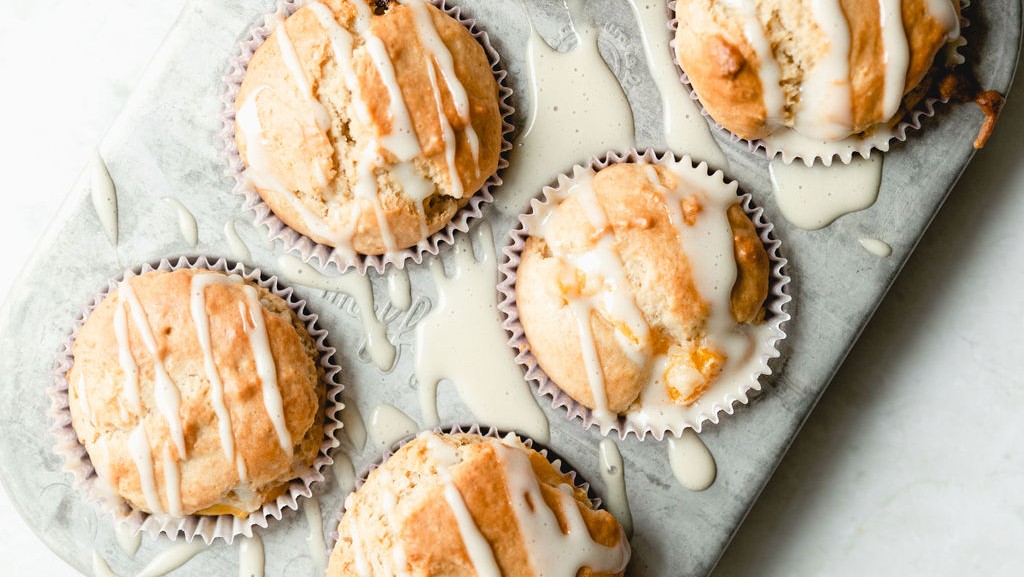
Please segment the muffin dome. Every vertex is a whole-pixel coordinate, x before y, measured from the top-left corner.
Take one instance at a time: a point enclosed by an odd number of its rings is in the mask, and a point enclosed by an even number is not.
[[[833,141],[874,130],[877,126],[897,122],[922,94],[914,90],[921,84],[941,47],[959,37],[959,0],[893,0],[885,2],[786,0],[744,0],[726,3],[708,0],[678,0],[676,5],[677,27],[675,53],[707,112],[720,124],[735,135],[753,141],[792,131],[812,140]]]
[[[475,577],[479,576],[530,577],[538,575],[622,576],[630,557],[629,543],[619,523],[607,512],[594,509],[584,491],[574,485],[572,477],[558,471],[544,456],[528,447],[512,435],[499,439],[470,434],[441,435],[427,432],[402,447],[370,475],[360,489],[348,497],[327,573],[328,577],[415,575],[421,577]]]
[[[384,3],[364,0],[325,0],[306,4],[281,23],[251,59],[235,102],[237,143],[249,179],[271,210],[286,224],[315,241],[347,253],[377,255],[410,247],[443,228],[497,169],[503,136],[498,86],[484,49],[464,25],[422,0]]]
[[[515,276],[516,305],[530,351],[549,378],[577,402],[589,408],[604,426],[615,421],[620,413],[643,413],[642,423],[650,424],[651,412],[663,413],[665,406],[691,406],[722,377],[750,379],[743,367],[755,354],[758,337],[747,328],[762,322],[769,283],[769,260],[756,229],[737,202],[736,187],[682,160],[614,164],[597,172],[580,169],[525,220],[527,238]]]
[[[156,271],[125,280],[96,307],[81,328],[73,344],[74,363],[68,374],[70,411],[73,426],[101,481],[135,508],[152,514],[177,516],[232,514],[242,518],[284,492],[289,482],[311,467],[322,440],[324,387],[320,379],[314,342],[283,299],[238,277],[200,269],[183,269],[172,272]]]

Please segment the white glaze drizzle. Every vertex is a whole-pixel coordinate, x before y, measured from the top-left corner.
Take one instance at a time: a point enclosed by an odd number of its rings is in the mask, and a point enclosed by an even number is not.
[[[224,234],[231,252],[232,257],[239,262],[247,262],[251,260],[251,253],[248,247],[237,232],[235,220],[230,218],[225,224],[224,229]]]
[[[947,32],[946,37],[946,42],[951,42],[961,37],[960,22],[954,2],[947,0],[924,0],[929,12]]]
[[[283,276],[291,282],[323,290],[347,294],[354,299],[358,307],[367,341],[367,349],[375,365],[383,371],[389,370],[394,364],[397,352],[394,346],[387,338],[385,325],[376,317],[372,287],[368,276],[354,272],[350,272],[337,276],[329,277],[319,272],[296,257],[289,255],[283,255],[278,258],[278,264],[282,270]]]
[[[121,549],[130,557],[134,557],[141,545],[142,535],[141,531],[133,528],[126,522],[115,522],[114,529],[116,539]]]
[[[383,163],[380,151],[375,148],[366,148],[359,157],[356,168],[357,180],[353,188],[354,195],[370,204],[375,214],[383,243],[389,252],[397,251],[397,242],[391,230],[382,204],[378,196],[379,188],[375,167]]]
[[[392,133],[381,137],[381,144],[402,161],[408,161],[421,153],[420,145],[395,72],[394,67],[384,43],[369,28],[370,9],[366,3],[354,2],[359,16],[357,22],[357,32],[363,37],[364,45],[388,93],[389,99],[389,114],[392,124]]]
[[[367,434],[363,419],[354,401],[349,400],[345,402],[345,406],[341,413],[341,420],[343,424],[343,432],[351,444],[353,449],[358,453],[362,452],[365,446]]]
[[[262,540],[258,533],[253,532],[252,537],[240,539],[239,548],[239,577],[264,577],[265,571],[265,552]]]
[[[118,297],[128,303],[130,312],[144,344],[152,358],[156,383],[155,394],[157,407],[167,423],[173,441],[178,451],[179,456],[184,459],[187,455],[181,421],[179,413],[181,397],[179,389],[167,373],[161,356],[144,310],[130,284],[126,280],[118,285]]]
[[[324,536],[323,525],[323,518],[319,500],[316,495],[312,495],[303,503],[303,511],[308,527],[308,533],[306,538],[308,549],[316,567],[316,575],[324,574],[327,567],[327,547]]]
[[[237,285],[242,282],[240,277],[234,276],[229,277],[219,274],[196,274],[192,277],[190,289],[190,309],[198,341],[203,354],[204,370],[210,386],[210,398],[218,423],[218,431],[222,449],[227,460],[235,461],[234,440],[231,419],[224,397],[224,387],[213,355],[208,314],[206,310],[205,291],[207,287],[214,285]]]
[[[352,57],[354,45],[351,33],[339,24],[331,10],[322,3],[314,1],[306,5],[317,18],[321,26],[329,35],[335,60],[341,71],[358,119],[365,125],[369,124],[370,115],[365,101],[362,97],[358,78],[352,64]],[[356,16],[357,20],[356,27],[365,29],[368,24],[366,21],[368,17],[364,11],[358,11]]]
[[[725,0],[724,4],[732,9],[743,25],[744,36],[754,50],[758,60],[758,71],[766,113],[766,121],[768,125],[768,130],[772,130],[784,123],[784,111],[785,99],[781,85],[781,72],[772,50],[771,44],[766,35],[765,29],[760,20],[756,6],[753,0]]]
[[[321,130],[327,129],[330,125],[330,118],[324,106],[318,101],[313,93],[312,87],[299,59],[293,43],[288,35],[284,20],[279,18],[275,34],[282,58],[299,91],[300,95],[306,100],[309,109],[312,113],[316,123]]]
[[[563,534],[555,513],[547,506],[527,455],[496,440],[491,440],[504,471],[508,488],[508,497],[522,535],[531,566],[538,577],[559,577],[575,575],[584,566],[595,572],[617,573],[624,570],[630,558],[628,541],[623,533],[616,547],[607,547],[593,540],[579,510],[572,488],[567,485],[561,485],[557,494],[560,507],[569,530]]]
[[[435,432],[421,433],[420,438],[425,439],[431,455],[439,461],[437,465],[438,473],[444,485],[444,493],[445,499],[456,520],[462,541],[475,571],[478,577],[501,577],[501,572],[490,545],[481,533],[469,510],[461,493],[452,480],[449,467],[458,464],[459,460],[456,448],[442,441]]]
[[[570,0],[568,4],[580,44],[568,53],[560,53],[550,48],[533,28],[528,42],[527,55],[529,78],[529,115],[523,133],[514,143],[510,165],[503,176],[502,193],[495,203],[504,214],[513,215],[522,213],[533,196],[556,175],[589,154],[601,154],[610,149],[624,150],[632,146],[634,141],[633,122],[631,110],[622,89],[602,58],[598,48],[597,30],[582,18],[584,3],[580,0]],[[560,146],[550,146],[557,141]]]
[[[163,460],[164,484],[166,497],[168,504],[168,512],[173,516],[178,517],[182,517],[181,487],[180,470],[171,453],[171,447],[165,446],[163,452]]]
[[[142,491],[148,507],[152,513],[159,515],[163,512],[156,486],[151,449],[143,422],[138,424],[129,435],[127,444],[129,452],[139,474]]]
[[[576,298],[571,304],[579,325],[587,324],[586,332],[590,334],[591,311],[598,309],[605,316],[616,323],[623,323],[631,333],[627,335],[617,328],[615,334],[622,350],[637,364],[644,364],[644,359],[640,349],[650,340],[650,328],[635,302],[633,293],[622,262],[616,248],[616,241],[607,217],[592,187],[593,173],[583,173],[579,182],[570,187],[568,194],[577,196],[589,223],[595,232],[602,235],[594,248],[583,253],[562,255],[567,262],[588,276],[602,279],[604,289],[591,298]],[[543,224],[535,236],[543,237],[547,233]],[[602,376],[600,390],[602,398],[604,389]],[[596,347],[592,361],[597,362]],[[595,403],[599,394],[595,390]]]
[[[876,201],[880,185],[884,157],[880,154],[873,154],[870,159],[855,158],[850,164],[839,164],[829,167],[817,163],[809,167],[802,163],[786,164],[778,158],[772,160],[768,166],[774,195],[784,218],[792,224],[806,230],[816,230],[826,226],[843,215],[868,208]]]
[[[451,53],[440,37],[426,3],[422,0],[401,0],[403,4],[412,8],[416,22],[417,34],[421,42],[430,52],[441,73],[453,102],[457,115],[466,123],[465,134],[475,163],[479,161],[479,139],[471,123],[471,115],[469,99],[466,90],[456,74],[454,63]]]
[[[389,404],[381,404],[374,408],[369,417],[369,428],[372,438],[379,449],[386,450],[396,442],[417,432],[420,428],[412,419],[399,409]]]
[[[171,546],[157,554],[136,577],[161,577],[183,566],[200,553],[208,549],[202,539],[195,539],[194,541]]]
[[[349,532],[352,542],[352,548],[355,568],[360,577],[371,577],[371,573],[364,549],[364,545],[355,520],[354,516],[348,515],[349,525],[350,529]]]
[[[399,577],[409,577],[407,557],[401,537],[397,535],[391,540],[391,560],[381,557],[385,575],[395,575]],[[387,525],[394,527],[399,526],[395,519],[395,509],[397,505],[397,496],[389,490],[384,490],[381,496],[381,500]],[[381,478],[382,486],[387,487],[393,484],[390,472],[386,469],[378,469],[378,474]]]
[[[191,211],[178,199],[171,197],[164,197],[163,201],[175,208],[178,220],[179,230],[187,244],[193,247],[197,246],[198,242],[198,228],[196,220]]]
[[[445,114],[442,96],[438,85],[436,72],[433,63],[428,60],[425,64],[433,93],[443,141],[445,146],[445,157],[448,168],[449,186],[449,194],[456,198],[462,198],[464,194],[463,187],[456,163],[456,137],[452,126]]]
[[[668,445],[669,460],[674,476],[682,486],[693,491],[703,491],[710,487],[714,482],[717,475],[717,469],[714,458],[706,446],[693,430],[687,430],[679,437],[668,435]]]
[[[120,577],[115,573],[114,573],[107,562],[98,551],[94,550],[92,552],[92,569],[94,577]]]
[[[826,140],[839,140],[849,135],[852,122],[851,93],[849,58],[851,43],[850,28],[840,5],[840,0],[812,0],[811,5],[813,15],[827,40],[827,45],[816,63],[805,71],[800,100],[797,106],[794,121],[794,129],[808,137]]]
[[[420,236],[427,238],[429,232],[424,204],[426,200],[437,191],[434,183],[418,173],[414,163],[397,163],[391,170],[391,175],[397,179],[401,186],[402,192],[412,200],[418,216]]]
[[[906,89],[906,78],[910,60],[909,46],[902,18],[902,10],[903,0],[878,0],[879,6],[881,32],[885,54],[884,59],[885,65],[883,101],[883,118],[890,118],[895,116],[902,102]]]
[[[337,484],[340,493],[345,496],[354,491],[356,483],[356,476],[353,464],[348,455],[337,450],[334,459],[335,462],[332,468],[333,475]]]
[[[662,99],[663,109],[662,119],[664,139],[670,149],[679,152],[685,152],[725,171],[729,165],[727,158],[715,141],[707,123],[685,87],[681,82],[670,50],[666,49],[665,44],[668,38],[665,4],[662,0],[628,0],[640,24],[641,38],[649,70]]]
[[[437,406],[437,386],[440,381],[447,380],[455,386],[461,399],[478,420],[500,428],[521,431],[541,442],[549,440],[549,424],[516,363],[512,349],[507,345],[507,337],[500,324],[495,289],[498,279],[492,230],[488,223],[482,222],[470,233],[456,235],[454,251],[455,271],[448,277],[440,260],[433,258],[429,263],[438,294],[436,306],[416,326],[414,370],[416,376],[422,418],[425,426],[431,429],[440,423]],[[481,254],[479,260],[474,256],[473,243]]]
[[[282,398],[277,379],[276,365],[271,350],[258,291],[252,285],[243,285],[243,289],[248,305],[248,313],[243,319],[243,326],[248,336],[255,361],[257,375],[260,379],[264,406],[277,434],[280,446],[289,457],[293,454],[293,443],[285,418]]]
[[[340,68],[357,117],[362,124],[367,126],[371,123],[369,109],[361,94],[359,79],[354,70],[352,60],[354,43],[351,33],[339,24],[330,9],[319,2],[313,2],[308,5],[330,37],[335,60]],[[390,251],[396,250],[396,242],[391,232],[382,206],[377,195],[379,191],[375,167],[382,162],[380,149],[383,143],[374,140],[361,154],[356,168],[357,180],[352,193],[368,202],[374,210],[385,247]],[[363,40],[367,40],[370,15],[366,6],[355,2],[357,11],[356,18],[356,28],[364,35]],[[398,118],[399,129],[411,132],[411,125],[401,125],[402,118]],[[345,238],[343,243],[345,250],[350,250],[350,238]],[[353,214],[358,215],[361,210],[357,205]],[[419,151],[419,142],[415,140],[415,150]],[[421,203],[417,203],[418,211],[423,212]],[[400,100],[401,108],[405,109],[404,100]],[[407,110],[403,118],[408,119]],[[389,96],[395,96],[389,90]],[[385,73],[381,71],[382,80]]]
[[[75,382],[75,391],[77,398],[77,402],[83,418],[91,422],[91,414],[90,405],[87,394],[87,386],[84,374],[79,374],[79,378]]]
[[[426,3],[422,0],[402,0],[403,4],[408,6],[413,10],[418,39],[431,54],[433,62],[439,68],[457,113],[464,124],[464,132],[474,163],[479,163],[479,139],[472,125],[469,99],[465,88],[457,76],[452,55],[438,33]],[[462,198],[462,186],[454,162],[456,144],[453,131],[444,114],[441,94],[438,88],[433,66],[428,59],[428,70],[433,86],[439,114],[446,133],[451,133],[445,137],[446,155],[449,159],[451,185],[457,192],[451,194],[457,198]]]
[[[576,322],[584,364],[593,399],[594,406],[592,410],[595,417],[601,423],[610,423],[615,421],[616,415],[608,409],[606,386],[603,369],[601,365],[595,339],[592,330],[592,320],[593,306],[588,302],[581,299],[573,299],[569,301],[569,306]]]
[[[118,203],[116,189],[103,158],[97,149],[90,165],[90,198],[105,233],[112,245],[116,246],[118,242]]]
[[[263,135],[263,130],[258,114],[257,100],[260,94],[269,89],[265,86],[254,89],[236,113],[236,128],[245,136],[247,168],[244,175],[257,187],[274,193],[294,210],[312,233],[329,241],[341,252],[351,255],[351,230],[335,230],[319,215],[315,213],[282,184],[271,168],[270,155],[266,148],[266,140]]]
[[[866,250],[877,257],[884,258],[891,256],[893,249],[888,243],[876,238],[862,238],[857,241]]]
[[[388,273],[387,278],[388,294],[392,305],[401,310],[408,310],[412,304],[410,279],[406,268],[394,268]]]
[[[549,205],[541,205],[525,222],[530,235],[544,238],[551,215],[561,200],[571,195],[578,199],[592,227],[603,234],[589,251],[573,254],[551,249],[554,255],[586,273],[587,278],[603,279],[604,289],[591,296],[567,298],[568,305],[576,320],[585,369],[594,399],[593,415],[604,432],[617,423],[618,416],[608,409],[604,374],[590,321],[595,311],[613,322],[619,347],[641,366],[653,363],[652,377],[641,394],[639,407],[625,413],[627,421],[640,428],[670,428],[701,413],[700,401],[685,406],[677,403],[669,388],[681,389],[665,380],[669,369],[686,370],[696,379],[703,379],[695,367],[679,366],[670,351],[653,356],[642,346],[648,341],[650,328],[634,300],[633,289],[623,270],[623,264],[616,251],[614,234],[592,187],[593,170],[578,169],[571,185],[564,187]],[[666,160],[658,164],[673,173],[678,181],[677,189],[663,187],[653,166],[646,168],[650,183],[664,198],[666,209],[681,245],[679,250],[687,256],[698,293],[708,305],[709,315],[702,334],[690,345],[706,347],[724,353],[724,365],[720,374],[711,384],[711,389],[731,387],[750,378],[761,360],[755,353],[755,343],[763,342],[771,328],[765,325],[736,325],[731,313],[731,293],[736,277],[732,230],[727,217],[727,208],[737,202],[736,183],[726,184],[707,177],[704,163],[694,168],[688,156],[678,161]],[[696,196],[701,206],[699,216],[692,226],[685,223],[680,203],[691,195]],[[630,335],[622,334],[621,324],[628,326]]]
[[[698,181],[691,181],[686,174],[673,170],[680,179],[679,187],[673,190],[663,187],[659,182],[652,168],[647,173],[656,189],[661,191],[681,244],[680,249],[687,256],[693,281],[700,295],[709,305],[709,316],[706,323],[707,340],[724,349],[729,359],[743,358],[752,344],[747,334],[737,329],[731,310],[731,294],[737,278],[737,267],[735,259],[733,231],[728,219],[728,208],[737,202],[737,182],[732,182],[726,185],[705,187]],[[684,196],[695,194],[702,208],[699,216],[691,226],[684,222],[681,206]]]
[[[624,478],[625,471],[623,459],[616,443],[610,439],[606,438],[599,443],[599,466],[601,475],[606,487],[605,495],[605,504],[607,509],[621,524],[627,536],[631,536],[633,532],[633,521]]]
[[[138,368],[130,349],[130,344],[127,321],[127,315],[124,308],[124,304],[119,300],[115,305],[117,307],[114,317],[114,327],[115,335],[118,345],[118,355],[120,368],[124,374],[124,381],[122,387],[122,394],[119,400],[119,404],[123,398],[127,403],[129,408],[137,413],[141,411],[138,374]],[[122,410],[125,408],[122,402]]]
[[[420,218],[420,232],[425,238],[428,232],[423,201],[435,192],[435,184],[417,172],[411,161],[423,153],[392,62],[386,46],[369,28],[372,17],[369,6],[356,1],[354,27],[388,94],[388,115],[391,122],[391,132],[369,142],[362,151],[357,152],[356,179],[352,193],[373,208],[382,241],[387,251],[394,252],[399,249],[379,196],[378,169],[386,164],[383,150],[390,152],[398,162],[388,170],[405,195],[412,199]],[[269,155],[265,149],[256,104],[258,94],[269,87],[261,86],[250,94],[236,115],[236,126],[247,142],[247,174],[256,186],[276,193],[297,213],[311,232],[334,246],[347,258],[355,258],[351,241],[352,227],[342,231],[327,223],[325,217],[315,213],[279,182],[270,169]],[[421,0],[406,0],[413,11],[418,35],[440,69],[457,112],[464,121],[463,131],[475,160],[479,154],[479,140],[471,124],[468,96],[455,73],[451,54],[439,36],[426,6]],[[307,5],[329,37],[334,57],[350,95],[356,119],[368,127],[371,121],[368,107],[362,97],[359,82],[352,63],[355,43],[351,32],[340,25],[329,8],[318,1]],[[275,32],[283,60],[300,93],[304,96],[322,131],[330,126],[330,118],[322,104],[317,100],[283,22]],[[451,183],[447,192],[457,199],[463,197],[462,182],[455,165],[456,140],[454,132],[442,109],[439,116],[444,139]],[[433,63],[429,58],[426,62],[438,107],[442,103]],[[315,165],[314,175],[325,189],[329,183],[323,166]],[[361,202],[353,203],[350,221],[356,222],[362,213]]]

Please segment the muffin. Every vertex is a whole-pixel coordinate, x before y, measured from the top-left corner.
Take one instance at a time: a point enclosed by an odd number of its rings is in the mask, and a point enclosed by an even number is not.
[[[770,277],[768,256],[757,230],[740,205],[735,183],[726,184],[719,173],[709,176],[704,165],[695,169],[688,159],[651,161],[645,157],[596,170],[580,168],[523,221],[527,237],[515,275],[515,303],[529,351],[548,378],[579,404],[586,406],[605,430],[626,414],[644,428],[666,419],[663,428],[672,428],[673,408],[685,409],[700,403],[704,394],[718,383],[749,383],[760,344]]]
[[[134,509],[158,516],[225,515],[245,517],[285,492],[290,481],[310,470],[323,439],[325,392],[314,343],[303,324],[283,299],[236,276],[200,269],[180,269],[172,272],[156,271],[126,279],[97,305],[80,329],[72,345],[73,365],[67,373],[71,422],[80,443],[85,447],[100,483],[124,499]]]
[[[743,139],[754,140],[781,137],[793,132],[815,141],[836,141],[852,136],[868,136],[880,128],[896,124],[924,93],[921,85],[941,48],[959,38],[959,0],[906,0],[890,2],[827,2],[764,0],[717,2],[707,0],[677,0],[675,50],[680,65],[707,112],[718,124]]]
[[[403,2],[374,2],[366,0],[326,0],[305,4],[280,24],[250,59],[235,102],[235,137],[248,180],[279,219],[311,240],[349,254],[380,255],[411,247],[443,228],[497,170],[503,140],[499,88],[484,48],[463,24],[423,0]]]
[[[543,456],[511,434],[501,439],[466,433],[438,434],[427,432],[405,445],[369,475],[362,487],[348,497],[327,572],[328,577],[402,575],[460,577],[499,575],[506,577],[532,577],[536,575],[622,576],[630,557],[629,543],[621,526],[608,512],[594,509],[584,490],[574,485],[572,476],[562,473]]]

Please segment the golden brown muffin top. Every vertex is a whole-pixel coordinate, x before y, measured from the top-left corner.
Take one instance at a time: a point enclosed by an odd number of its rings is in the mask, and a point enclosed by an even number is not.
[[[676,56],[707,111],[724,128],[745,139],[762,139],[791,128],[815,140],[839,140],[900,119],[903,112],[901,101],[923,81],[941,47],[959,36],[959,0],[904,0],[892,3],[892,14],[883,14],[883,3],[848,0],[821,3],[823,9],[816,13],[812,0],[744,0],[730,3],[707,0],[678,0],[677,9]]]
[[[103,299],[82,326],[73,344],[74,364],[68,374],[71,421],[101,480],[137,509],[155,514],[232,514],[243,517],[279,495],[302,468],[311,466],[322,440],[324,387],[320,380],[313,341],[284,300],[235,276],[199,269],[184,269],[171,272],[157,271],[130,278]],[[200,341],[204,329],[209,336],[207,346]]]
[[[656,386],[674,403],[687,406],[697,400],[731,362],[724,341],[732,338],[739,323],[760,323],[769,283],[768,257],[754,226],[737,202],[736,187],[692,168],[687,164],[665,161],[615,164],[598,172],[579,172],[571,184],[561,186],[559,199],[527,220],[529,236],[517,270],[516,291],[517,307],[530,350],[551,380],[578,402],[595,410],[599,419],[644,408],[645,392]]]
[[[502,123],[497,82],[482,46],[463,25],[423,0],[389,3],[382,12],[366,0],[324,0],[306,4],[281,24],[253,55],[236,100],[236,140],[250,180],[276,215],[294,229],[320,243],[363,254],[377,254],[409,247],[442,228],[497,169],[502,140]]]
[[[473,577],[495,567],[504,577],[533,577],[541,572],[586,577],[622,576],[630,557],[629,544],[619,523],[607,511],[595,510],[584,492],[573,484],[571,477],[558,471],[543,455],[529,448],[512,435],[500,440],[473,434],[423,434],[400,449],[367,477],[366,483],[346,500],[345,513],[339,525],[339,538],[330,559],[327,576],[380,577],[406,573],[416,577]],[[544,519],[552,523],[542,528]]]

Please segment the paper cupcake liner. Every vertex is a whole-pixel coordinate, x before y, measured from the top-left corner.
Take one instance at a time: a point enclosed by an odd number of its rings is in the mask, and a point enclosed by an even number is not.
[[[431,431],[439,435],[456,434],[474,434],[493,439],[502,439],[511,434],[520,440],[525,446],[538,452],[543,456],[563,474],[569,476],[570,482],[577,488],[585,492],[592,506],[596,509],[603,509],[603,501],[595,495],[591,486],[581,475],[553,450],[533,439],[511,431],[505,431],[492,427],[487,427],[476,424],[465,424],[436,427]],[[379,467],[404,446],[417,438],[423,432],[419,432],[394,442],[388,449],[382,452],[381,458],[368,465],[363,473],[357,477],[353,494],[361,488],[370,474]],[[337,526],[329,537],[329,553],[333,550],[339,536]],[[340,525],[345,513],[345,499],[336,515],[337,524]]]
[[[818,161],[829,167],[836,158],[844,164],[852,163],[854,153],[868,160],[872,151],[888,152],[895,142],[905,142],[909,133],[922,128],[924,118],[934,117],[936,104],[945,103],[948,99],[926,95],[910,110],[904,112],[900,121],[892,125],[881,123],[874,125],[872,134],[864,136],[853,135],[838,141],[819,141],[795,134],[796,143],[789,145],[768,139],[749,140],[736,135],[717,122],[704,107],[699,96],[676,57],[676,34],[679,24],[676,14],[676,0],[670,0],[666,6],[670,33],[669,48],[680,79],[697,105],[700,112],[711,126],[727,135],[731,142],[744,142],[750,152],[763,155],[770,160],[779,155],[787,165],[799,159],[809,166]],[[962,36],[947,44],[936,57],[937,61],[942,58],[946,67],[962,63],[964,59],[957,50],[967,43]],[[967,20],[961,16],[961,30],[968,25]],[[970,3],[966,0],[960,2],[965,7]]]
[[[482,218],[484,206],[493,202],[493,191],[503,183],[502,173],[508,167],[514,129],[512,118],[515,110],[511,104],[513,93],[507,82],[508,75],[503,67],[500,55],[493,47],[488,36],[476,19],[463,17],[461,9],[446,0],[426,0],[466,27],[484,48],[499,88],[499,105],[502,121],[502,140],[497,170],[458,212],[446,226],[412,247],[379,255],[354,254],[319,243],[290,227],[275,215],[247,178],[235,138],[235,101],[249,62],[258,47],[275,31],[277,19],[289,17],[305,4],[307,0],[279,0],[275,12],[264,16],[262,22],[249,31],[239,45],[239,54],[232,60],[229,72],[224,78],[226,88],[222,98],[222,128],[219,133],[227,167],[225,174],[235,181],[233,192],[243,198],[242,210],[253,212],[254,226],[267,228],[270,239],[280,241],[287,252],[294,253],[304,261],[324,269],[333,263],[340,273],[353,268],[364,274],[371,267],[381,274],[389,264],[402,269],[408,261],[421,264],[426,255],[437,255],[444,245],[453,245],[455,233],[468,231],[473,221]]]
[[[781,243],[774,234],[774,226],[765,219],[763,208],[755,206],[749,193],[738,194],[737,199],[755,226],[769,257],[771,276],[764,323],[770,329],[767,339],[759,344],[760,361],[757,368],[748,378],[722,390],[719,397],[713,397],[717,387],[710,388],[693,406],[700,408],[695,414],[665,427],[637,425],[622,414],[613,422],[600,423],[592,410],[575,400],[554,383],[541,367],[532,352],[519,316],[515,288],[518,267],[529,233],[527,222],[529,216],[557,201],[559,191],[574,181],[577,172],[603,169],[613,164],[644,161],[654,163],[670,160],[693,163],[689,156],[678,158],[671,152],[658,153],[651,149],[640,152],[634,149],[624,153],[611,151],[601,157],[594,157],[585,165],[576,165],[572,170],[559,176],[556,187],[546,186],[541,195],[532,201],[530,211],[519,217],[520,225],[511,232],[509,243],[503,250],[504,257],[499,269],[501,276],[498,286],[503,327],[510,335],[508,343],[516,352],[516,361],[524,368],[526,378],[536,386],[539,394],[549,397],[553,408],[563,410],[570,421],[579,420],[585,430],[597,425],[603,436],[616,431],[622,440],[632,433],[641,441],[650,433],[660,442],[667,432],[679,437],[687,428],[700,432],[705,422],[718,423],[722,413],[732,415],[737,404],[748,404],[751,394],[761,390],[761,377],[773,374],[769,361],[780,356],[779,343],[787,336],[781,326],[791,319],[786,306],[792,299],[786,289],[791,280],[786,273],[787,261],[780,253]],[[694,171],[721,182],[727,182],[721,170],[711,173],[705,162],[693,167]]]
[[[198,537],[208,544],[220,538],[230,544],[238,536],[252,537],[254,527],[266,528],[271,518],[280,520],[285,510],[298,508],[298,499],[313,496],[313,485],[325,481],[324,470],[334,462],[330,452],[340,444],[336,434],[343,427],[339,414],[344,407],[340,397],[344,387],[340,381],[341,368],[333,358],[337,351],[327,341],[327,332],[319,326],[317,315],[308,311],[305,300],[297,298],[291,288],[279,286],[277,277],[264,275],[260,270],[222,259],[211,262],[205,257],[181,257],[175,262],[164,259],[157,264],[145,264],[109,281],[108,287],[94,298],[75,321],[69,335],[64,339],[54,371],[53,381],[47,392],[51,400],[51,430],[56,438],[55,452],[64,459],[63,468],[74,476],[73,487],[83,492],[88,500],[96,503],[101,512],[128,526],[134,534],[142,530],[155,539],[162,533],[175,540],[182,537],[189,542]],[[135,509],[98,477],[86,449],[79,441],[71,422],[67,374],[73,364],[72,346],[80,330],[92,312],[110,292],[116,289],[120,281],[154,271],[171,271],[180,269],[204,269],[238,275],[282,298],[305,326],[319,353],[319,366],[323,371],[322,381],[325,386],[325,410],[324,437],[311,469],[291,481],[285,493],[243,519],[228,515],[211,516],[195,515],[176,517],[154,515]]]

